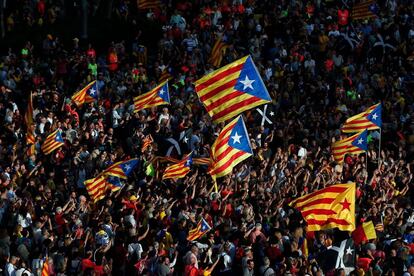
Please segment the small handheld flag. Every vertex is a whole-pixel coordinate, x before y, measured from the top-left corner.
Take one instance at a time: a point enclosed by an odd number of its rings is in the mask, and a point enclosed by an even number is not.
[[[169,94],[168,81],[165,81],[150,91],[134,98],[134,111],[137,112],[143,109],[157,106],[161,105],[165,105],[170,103],[170,98]]]
[[[48,136],[43,144],[41,148],[43,152],[43,153],[47,155],[51,153],[55,150],[64,145],[64,141],[61,135],[61,131],[58,129],[57,129]]]
[[[81,106],[85,103],[89,103],[93,102],[98,99],[98,89],[96,81],[93,81],[72,96],[72,101],[76,103],[77,106]]]
[[[197,227],[189,231],[187,238],[188,241],[193,241],[198,239],[204,235],[206,233],[211,230],[211,228],[207,222],[203,219],[201,219],[201,220],[197,225]]]

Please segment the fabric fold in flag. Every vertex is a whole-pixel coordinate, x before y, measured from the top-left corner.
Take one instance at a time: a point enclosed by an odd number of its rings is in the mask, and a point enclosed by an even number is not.
[[[353,239],[355,244],[360,244],[363,242],[377,238],[376,231],[374,225],[372,221],[368,221],[363,223],[355,229],[356,230],[352,233],[352,237]]]
[[[137,112],[144,109],[157,106],[163,105],[170,104],[170,99],[169,92],[168,81],[165,81],[150,91],[134,98],[134,111]]]
[[[27,130],[28,129],[32,126],[33,122],[34,124],[33,113],[33,109],[34,111],[33,105],[32,92],[30,92],[29,97],[29,98],[26,111],[24,117],[25,122]]]
[[[61,135],[61,131],[58,129],[56,130],[50,134],[48,136],[42,145],[41,150],[42,148],[43,153],[47,155],[51,153],[55,150],[64,145],[64,141]]]
[[[228,46],[225,42],[224,43],[220,37],[218,37],[211,51],[211,56],[210,54],[209,62],[216,68],[217,68],[221,65],[224,54]]]
[[[252,151],[248,134],[242,116],[238,116],[238,117],[225,126],[214,143],[211,148],[211,153],[212,163],[209,170],[209,174],[215,178],[224,176],[232,172],[233,167],[252,155]]]
[[[196,228],[193,229],[189,231],[187,238],[188,241],[194,241],[200,238],[209,231],[211,230],[211,228],[209,224],[203,219],[201,219],[201,221],[197,224]]]
[[[189,172],[193,161],[192,157],[192,153],[190,153],[182,160],[178,163],[172,165],[166,168],[166,170],[165,170],[162,178],[165,179],[169,179],[173,178],[176,179],[185,177]]]
[[[296,199],[289,204],[291,206],[301,212],[303,217],[308,225],[307,231],[316,231],[337,228],[343,231],[353,231],[355,228],[355,183],[348,184],[338,184],[327,187]]]
[[[358,114],[347,119],[343,126],[341,127],[341,131],[345,133],[351,133],[360,132],[365,129],[370,130],[380,129],[382,125],[382,107],[380,103],[370,107],[362,113]]]
[[[206,75],[195,82],[196,93],[214,122],[219,123],[230,119],[251,108],[270,102],[271,100],[270,96],[251,57],[246,56],[215,71]]]
[[[332,145],[332,153],[335,160],[338,164],[342,164],[344,160],[345,155],[348,154],[357,154],[361,153],[366,152],[368,146],[367,141],[367,134],[368,132],[369,131],[365,130],[361,132],[342,140],[340,140],[336,142]]]
[[[93,102],[98,99],[98,89],[96,81],[92,81],[86,86],[77,92],[72,96],[72,100],[77,106],[81,106],[85,103],[89,103]]]
[[[106,178],[103,176],[99,176],[94,178],[86,180],[84,183],[87,191],[93,202],[95,203],[100,200],[104,198],[105,198],[105,193],[107,188],[106,183]]]

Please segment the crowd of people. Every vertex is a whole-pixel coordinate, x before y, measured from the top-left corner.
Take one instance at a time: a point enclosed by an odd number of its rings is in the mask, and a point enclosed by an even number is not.
[[[105,51],[98,51],[92,43],[82,44],[77,37],[65,44],[53,33],[46,36],[41,44],[26,43],[1,54],[0,67],[0,193],[0,266],[6,275],[40,275],[44,262],[48,262],[51,275],[345,275],[343,269],[336,268],[320,259],[322,253],[339,241],[335,230],[308,232],[300,213],[289,206],[292,199],[335,183],[355,182],[357,186],[356,221],[374,221],[378,238],[356,247],[357,258],[370,259],[365,264],[355,261],[353,275],[414,275],[414,213],[412,208],[414,139],[414,2],[405,0],[377,0],[377,16],[368,19],[352,20],[353,1],[293,1],[248,0],[218,1],[163,1],[161,8],[139,11],[139,15],[162,26],[163,34],[154,50],[142,44],[139,30],[134,41],[112,42]],[[224,124],[214,125],[195,93],[194,81],[215,69],[210,60],[212,48],[218,37],[226,44],[221,66],[249,54],[252,57],[272,98],[266,112],[271,124],[256,110],[245,111],[244,115],[254,155],[233,169],[231,174],[219,179],[217,193],[206,165],[194,165],[186,178],[162,181],[162,172],[169,163],[159,157],[168,156],[179,159],[192,150],[194,157],[208,157],[211,146]],[[340,126],[349,117],[380,101],[383,106],[383,125],[381,130],[370,132],[368,153],[346,157],[343,166],[334,162],[330,149],[331,143],[341,138]],[[91,202],[83,181],[94,177],[114,162],[139,157],[140,163],[118,192],[108,191],[103,201]],[[51,24],[59,18],[59,1],[24,1],[23,10],[16,9],[5,15],[8,33],[17,24],[29,24],[35,18],[39,24]],[[133,98],[149,90],[169,76],[171,104],[134,112]],[[97,80],[99,100],[78,107],[70,101],[73,94],[92,80]],[[49,155],[42,154],[41,146],[47,136],[59,127],[66,144]],[[187,240],[187,234],[202,218],[213,228],[194,243]],[[135,1],[114,1],[114,12],[132,22]],[[33,96],[35,122],[32,127],[23,123],[30,92]],[[34,154],[29,155],[25,136],[29,127],[36,135]],[[150,134],[154,140],[151,146],[142,151],[143,139]],[[149,164],[155,168],[155,174],[148,172]]]

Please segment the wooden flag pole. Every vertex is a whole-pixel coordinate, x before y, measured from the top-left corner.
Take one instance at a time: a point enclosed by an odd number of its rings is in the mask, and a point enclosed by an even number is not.
[[[381,163],[381,135],[382,137],[381,127],[379,130],[379,149],[378,164],[378,169],[380,169]]]

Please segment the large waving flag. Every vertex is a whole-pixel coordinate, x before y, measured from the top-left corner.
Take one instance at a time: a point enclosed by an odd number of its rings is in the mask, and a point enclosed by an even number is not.
[[[187,238],[188,241],[192,241],[196,240],[201,237],[209,231],[211,230],[211,228],[207,222],[203,219],[201,219],[201,220],[197,225],[197,227],[189,231]]]
[[[44,154],[48,155],[58,148],[64,145],[64,141],[61,135],[61,131],[58,129],[56,130],[50,134],[48,136],[42,145],[41,148]]]
[[[169,94],[168,81],[165,81],[150,91],[134,98],[134,108],[135,112],[137,112],[143,109],[156,106],[168,104],[170,103],[170,98]]]
[[[361,153],[366,152],[368,146],[367,145],[367,130],[365,130],[345,139],[335,142],[332,146],[332,153],[336,162],[339,164],[342,164],[345,156],[347,154],[353,154],[353,155]]]
[[[197,94],[209,114],[215,122],[222,122],[232,118],[245,111],[259,105],[267,103],[271,101],[269,94],[251,57],[247,56],[206,75],[195,82],[195,86]]]
[[[221,65],[225,50],[228,48],[228,45],[222,41],[221,37],[218,37],[212,49],[209,61],[215,68],[217,68]]]
[[[192,157],[192,153],[189,153],[184,159],[177,163],[167,167],[164,173],[162,178],[165,179],[175,178],[176,179],[185,177],[189,172],[191,166],[193,162]]]
[[[209,172],[214,178],[224,176],[232,171],[233,167],[252,155],[252,151],[249,138],[242,116],[240,115],[223,128],[218,137],[211,148],[211,156],[213,160]]]
[[[299,210],[308,225],[308,231],[319,231],[338,227],[342,231],[355,231],[355,183],[351,183],[349,184],[338,184],[327,187],[307,195],[301,197],[291,202],[289,205]]]
[[[380,129],[382,125],[382,108],[381,104],[377,104],[370,107],[362,113],[358,114],[347,119],[345,123],[341,128],[342,132],[347,133],[352,133],[359,132],[365,129],[371,130]]]
[[[33,109],[34,111],[33,105],[32,92],[30,92],[29,97],[27,108],[25,113],[24,118],[27,130],[28,129],[32,126],[32,125],[34,121],[33,116]]]
[[[98,176],[98,177],[86,180],[84,183],[87,191],[93,202],[96,202],[104,198],[107,187],[106,177],[102,176]]]
[[[79,106],[83,105],[85,103],[89,103],[93,102],[98,99],[98,90],[97,86],[96,81],[93,81],[72,96],[72,100]]]
[[[106,169],[100,174],[102,175],[118,177],[124,179],[126,179],[131,173],[134,169],[139,164],[139,160],[135,158],[134,159],[130,159],[125,161],[120,161],[113,164]]]

